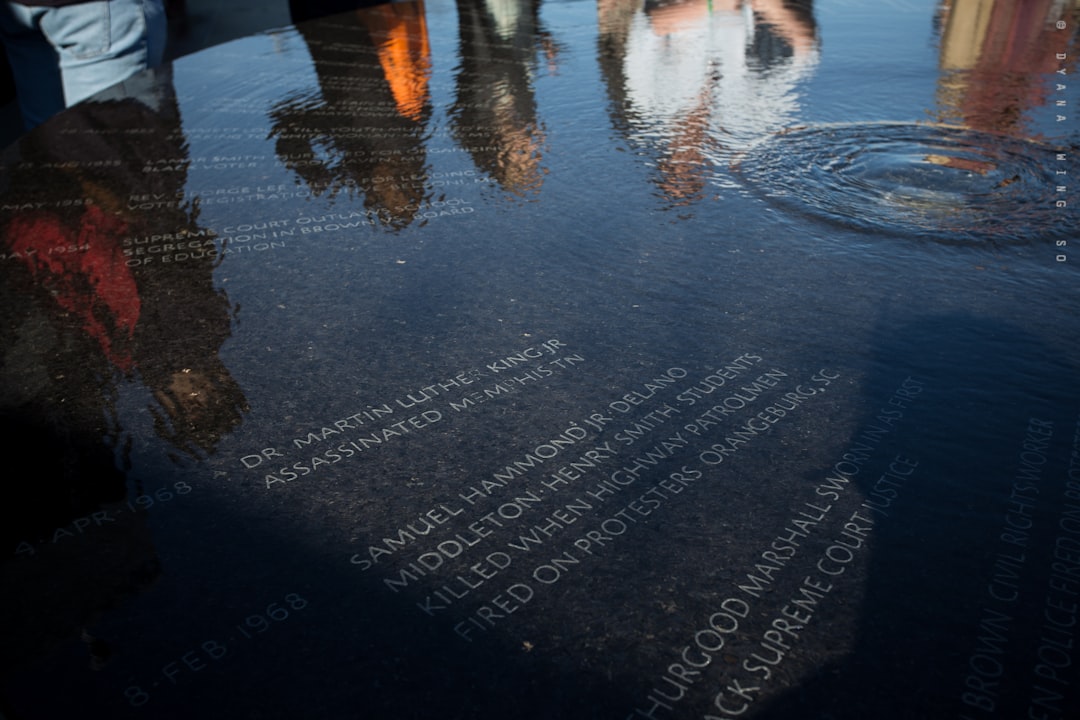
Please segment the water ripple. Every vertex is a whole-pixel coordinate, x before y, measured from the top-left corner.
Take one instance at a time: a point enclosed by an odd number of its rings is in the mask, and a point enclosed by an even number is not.
[[[762,140],[737,158],[732,167],[753,189],[788,209],[801,210],[863,230],[893,232],[958,243],[991,242],[1023,243],[1069,232],[1066,215],[1055,203],[1057,173],[1076,153],[1040,143],[944,125],[904,123],[810,125],[791,129]]]

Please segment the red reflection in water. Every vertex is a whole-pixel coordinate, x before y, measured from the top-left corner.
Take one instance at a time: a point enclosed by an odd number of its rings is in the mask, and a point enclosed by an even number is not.
[[[49,289],[57,303],[65,310],[80,318],[85,331],[98,342],[109,361],[125,372],[131,369],[132,361],[130,344],[140,313],[140,300],[135,281],[119,242],[127,234],[128,224],[120,217],[108,213],[96,205],[89,205],[82,214],[77,228],[70,227],[54,215],[41,213],[18,215],[10,222],[6,232],[12,252],[20,255],[36,280]]]

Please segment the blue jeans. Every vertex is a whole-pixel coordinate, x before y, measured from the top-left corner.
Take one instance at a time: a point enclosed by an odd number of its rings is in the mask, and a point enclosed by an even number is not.
[[[55,113],[145,69],[160,64],[164,53],[167,31],[163,0],[97,0],[59,7],[35,7],[4,0],[0,4],[0,33],[12,67],[20,109],[27,129],[34,127]]]

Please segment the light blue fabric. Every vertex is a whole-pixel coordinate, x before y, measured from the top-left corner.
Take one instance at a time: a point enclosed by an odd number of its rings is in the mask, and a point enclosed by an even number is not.
[[[29,130],[60,110],[130,77],[137,72],[160,64],[164,53],[167,31],[163,0],[97,0],[59,7],[34,7],[4,0],[0,5],[0,29],[15,79],[17,94],[24,122]]]

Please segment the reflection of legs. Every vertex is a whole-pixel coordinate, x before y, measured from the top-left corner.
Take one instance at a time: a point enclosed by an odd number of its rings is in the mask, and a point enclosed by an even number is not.
[[[98,0],[61,7],[31,7],[10,3],[0,5],[0,26],[3,30],[25,124],[30,127],[36,126],[55,113],[143,70],[161,63],[166,37],[166,23],[161,0]]]

